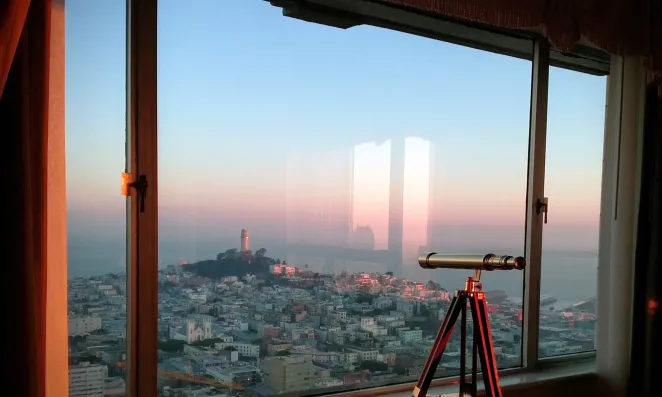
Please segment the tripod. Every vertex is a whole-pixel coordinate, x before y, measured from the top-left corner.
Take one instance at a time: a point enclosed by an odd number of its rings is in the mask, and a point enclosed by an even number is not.
[[[461,396],[468,394],[473,397],[477,396],[477,356],[479,357],[482,371],[486,397],[503,397],[498,375],[488,316],[488,309],[480,280],[481,270],[476,270],[473,277],[468,277],[463,290],[456,291],[439,331],[432,349],[413,393],[413,397],[425,397],[451,335],[457,319],[461,314],[461,347],[459,388]],[[473,323],[472,374],[471,381],[467,383],[465,374],[466,360],[466,334],[467,304],[470,305]]]

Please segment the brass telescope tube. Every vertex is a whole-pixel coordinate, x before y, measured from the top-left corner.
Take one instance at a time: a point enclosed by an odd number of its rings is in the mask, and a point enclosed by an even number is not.
[[[445,255],[432,252],[419,256],[418,261],[419,265],[425,269],[437,269],[441,268],[454,269],[477,270],[491,271],[496,270],[521,270],[525,268],[526,262],[523,257],[515,257],[507,255],[498,256],[491,253],[484,255]]]

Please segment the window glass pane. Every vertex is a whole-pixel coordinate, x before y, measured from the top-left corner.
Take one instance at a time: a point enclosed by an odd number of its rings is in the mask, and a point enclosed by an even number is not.
[[[306,394],[409,381],[419,376],[454,289],[462,288],[471,271],[421,269],[415,259],[424,250],[450,253],[523,255],[524,244],[531,63],[402,33],[366,26],[343,30],[283,17],[282,10],[262,1],[197,1],[195,7],[179,1],[159,1],[159,294],[159,389],[230,387],[266,395],[288,392]],[[521,365],[521,310],[523,274],[515,271],[484,274],[500,368]],[[438,376],[455,375],[459,370],[459,332],[452,339]]]
[[[66,116],[67,198],[69,302],[69,387],[71,396],[124,396],[125,388],[122,363],[126,357],[126,221],[125,198],[120,195],[119,180],[125,165],[126,55],[126,3],[119,0],[66,0]]]
[[[544,226],[542,258],[540,337],[539,357],[546,357],[594,350],[598,253],[598,239],[601,187],[606,88],[606,77],[600,77],[552,67],[550,71],[545,184],[545,194],[549,199],[548,223]]]

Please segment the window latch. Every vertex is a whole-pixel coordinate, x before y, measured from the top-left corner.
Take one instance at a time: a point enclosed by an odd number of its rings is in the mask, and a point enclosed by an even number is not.
[[[544,217],[543,221],[546,225],[548,221],[548,197],[544,197],[541,199],[537,199],[536,206],[536,211],[539,216],[543,211]]]
[[[147,191],[148,185],[146,175],[140,175],[136,181],[130,182],[129,181],[131,178],[131,174],[127,173],[122,173],[122,182],[121,187],[123,196],[127,197],[130,195],[129,188],[134,188],[138,194],[139,206],[139,210],[141,213],[145,211],[145,202]]]

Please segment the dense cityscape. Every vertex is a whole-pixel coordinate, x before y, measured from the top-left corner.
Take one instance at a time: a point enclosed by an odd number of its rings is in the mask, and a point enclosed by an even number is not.
[[[224,396],[240,394],[249,396],[302,395],[313,389],[335,391],[415,380],[422,369],[453,292],[432,281],[418,282],[395,276],[391,273],[352,273],[322,274],[309,270],[306,264],[289,263],[268,256],[264,247],[253,253],[249,248],[247,231],[242,231],[240,249],[227,249],[213,260],[171,265],[159,271],[159,392],[164,396]],[[125,386],[123,378],[126,356],[126,277],[123,272],[94,277],[69,279],[70,396],[125,396]],[[549,356],[594,350],[595,300],[579,302],[569,307],[554,307],[555,297],[541,296],[540,356]],[[498,290],[486,291],[499,369],[521,365],[521,303]],[[459,332],[455,332],[436,374],[440,377],[458,374],[460,362]]]

